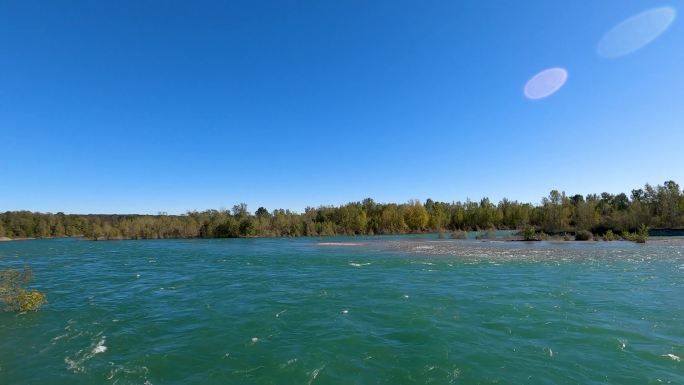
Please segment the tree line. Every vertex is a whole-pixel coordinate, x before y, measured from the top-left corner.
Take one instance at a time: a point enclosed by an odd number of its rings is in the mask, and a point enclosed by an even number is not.
[[[337,206],[308,207],[301,213],[283,209],[268,210],[261,206],[252,214],[244,203],[236,205],[230,210],[192,211],[182,215],[86,215],[21,211],[0,213],[0,237],[29,238],[80,236],[98,240],[115,239],[215,238],[266,236],[278,237],[393,234],[470,230],[531,228],[548,233],[585,231],[600,235],[610,231],[619,234],[635,231],[642,225],[658,228],[684,228],[684,193],[675,181],[667,181],[661,185],[652,186],[647,184],[642,188],[632,190],[630,195],[605,193],[584,195],[570,195],[554,190],[538,204],[525,203],[504,199],[495,204],[485,197],[478,201],[452,202],[424,201],[413,200],[402,204],[376,202],[370,198]]]

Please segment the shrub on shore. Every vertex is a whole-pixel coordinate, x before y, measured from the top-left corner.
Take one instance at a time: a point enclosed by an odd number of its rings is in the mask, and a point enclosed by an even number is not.
[[[637,243],[646,243],[648,236],[648,227],[642,223],[636,232],[632,232],[624,231],[621,236],[626,240],[628,240]]]
[[[533,241],[537,240],[535,228],[528,226],[523,229],[521,233],[525,241]]]
[[[11,311],[35,311],[46,302],[46,298],[44,294],[37,290],[28,290],[22,287],[32,280],[32,274],[30,269],[26,268],[22,271],[11,269],[0,271],[0,303],[2,310]]]
[[[579,230],[581,231],[577,231],[575,235],[575,240],[580,241],[587,241],[592,240],[593,236],[592,233],[586,230]]]
[[[603,239],[605,241],[614,241],[618,239],[617,235],[614,234],[612,230],[609,230],[604,234]]]

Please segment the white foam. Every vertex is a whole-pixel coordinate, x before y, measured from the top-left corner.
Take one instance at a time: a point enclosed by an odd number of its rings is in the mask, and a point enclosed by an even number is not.
[[[64,361],[67,365],[68,370],[72,370],[75,372],[83,372],[84,370],[82,366],[80,365],[80,361],[76,361],[69,358],[70,357],[65,357]]]
[[[311,378],[309,382],[308,381],[308,385],[311,385],[313,382],[324,368],[325,368],[325,365],[320,368],[314,369],[311,374]]]
[[[68,333],[61,335],[55,337],[51,340],[53,343],[59,340],[68,336]]]
[[[372,263],[362,263],[350,262],[349,264],[350,266],[359,267],[370,265]]]
[[[294,359],[290,359],[285,363],[280,365],[281,368],[284,368],[289,366],[297,362],[298,360],[298,358],[292,358]]]
[[[105,345],[106,336],[102,336],[98,342],[91,346],[90,350],[83,349],[78,351],[72,358],[68,357],[65,357],[64,361],[67,365],[67,368],[76,372],[86,372],[83,364],[97,354],[103,353],[108,349]]]
[[[107,349],[108,348],[104,345],[105,341],[105,337],[102,337],[101,339],[95,346],[92,350],[91,353],[93,355],[101,353],[104,353]]]
[[[664,354],[661,356],[666,357],[667,357],[677,362],[681,362],[681,358],[678,356],[671,353],[667,353],[669,354]]]
[[[626,346],[627,346],[627,340],[623,339],[618,339],[619,345],[620,350],[625,350]]]
[[[115,365],[112,361],[110,364],[111,368],[106,380],[113,380],[112,383],[116,384],[122,379],[117,377],[127,377],[132,375],[136,375],[140,376],[145,377],[149,374],[149,369],[145,366],[137,366]],[[150,383],[147,379],[143,385],[151,385],[151,381]]]

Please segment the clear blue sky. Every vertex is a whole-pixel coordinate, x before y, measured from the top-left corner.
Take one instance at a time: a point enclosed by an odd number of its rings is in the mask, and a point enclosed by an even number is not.
[[[537,203],[552,187],[571,193],[628,192],[631,188],[672,179],[684,184],[684,21],[678,16],[667,31],[643,49],[618,59],[600,58],[595,51],[600,38],[618,22],[654,6],[670,6],[684,12],[684,1],[396,1],[76,1],[62,2],[0,1],[0,211],[21,209],[77,213],[179,213],[193,209],[220,208],[246,201],[252,211],[260,206],[301,210],[308,205],[338,204],[370,197],[382,202],[431,198],[445,201],[504,197]],[[532,101],[523,96],[523,86],[534,74],[548,67],[564,67],[569,73],[566,85],[549,98]]]

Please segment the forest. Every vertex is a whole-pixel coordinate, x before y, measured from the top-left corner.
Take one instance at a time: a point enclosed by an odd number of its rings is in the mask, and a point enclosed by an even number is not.
[[[661,185],[654,186],[647,184],[642,188],[632,190],[630,194],[611,194],[567,195],[554,189],[537,204],[525,203],[504,199],[495,204],[485,197],[478,201],[452,202],[424,201],[412,200],[406,203],[378,203],[369,198],[339,206],[310,207],[299,213],[284,209],[267,210],[264,206],[251,213],[246,204],[238,204],[227,210],[192,211],[182,215],[119,215],[44,213],[25,211],[11,211],[0,213],[0,237],[15,238],[35,238],[80,236],[96,240],[135,239],[268,237],[395,234],[466,230],[529,229],[550,234],[584,232],[602,235],[608,232],[621,234],[636,230],[643,225],[653,228],[684,228],[684,193],[675,181],[667,181]]]

